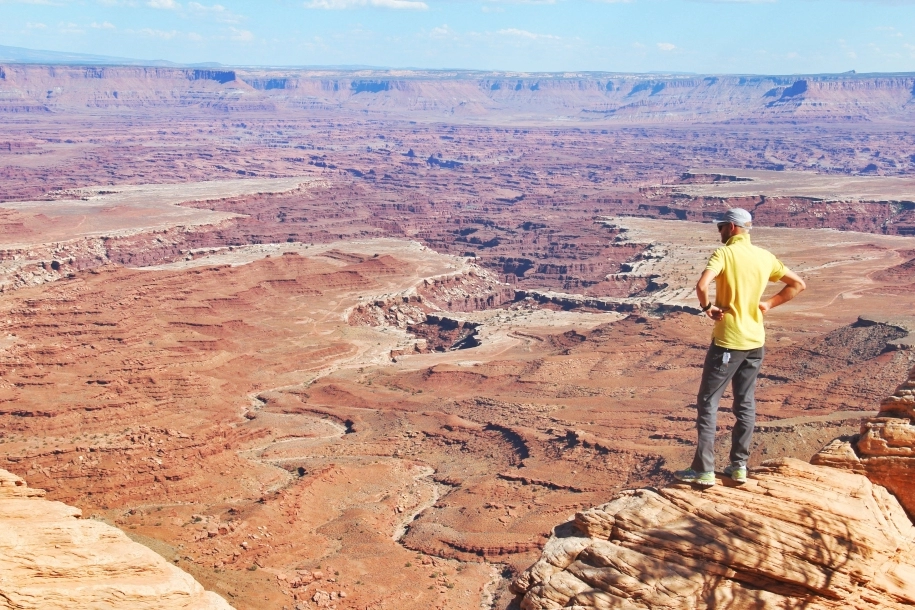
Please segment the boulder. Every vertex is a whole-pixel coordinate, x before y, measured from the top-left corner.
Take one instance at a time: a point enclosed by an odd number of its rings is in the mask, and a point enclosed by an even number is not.
[[[119,609],[130,610],[231,610],[231,605],[214,593],[208,592],[193,578],[148,548],[130,540],[122,531],[94,519],[80,519],[81,510],[62,503],[43,499],[44,491],[29,488],[22,479],[4,470],[0,470],[0,609],[45,610]]]
[[[915,515],[915,368],[912,368],[907,380],[898,387],[893,394],[882,401],[878,415],[862,421],[860,434],[851,437],[836,439],[812,458],[811,463],[840,468],[863,474],[876,483],[885,487],[897,497],[910,516]]]
[[[704,491],[681,483],[668,488],[625,491],[606,504],[578,513],[572,521],[555,529],[539,560],[515,579],[511,589],[521,597],[522,610],[637,608],[806,608],[911,608],[915,601],[915,529],[894,495],[861,475],[787,458],[765,462],[742,487],[723,482]]]

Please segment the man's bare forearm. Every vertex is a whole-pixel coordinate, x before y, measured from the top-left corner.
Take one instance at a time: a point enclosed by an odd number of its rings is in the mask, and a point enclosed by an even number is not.
[[[714,271],[708,269],[704,271],[696,285],[696,293],[701,307],[709,306],[704,311],[705,315],[710,318],[717,321],[721,319],[726,311],[713,305],[709,292],[709,287],[716,274]]]
[[[707,286],[701,286],[697,285],[696,290],[697,297],[699,302],[700,306],[706,306],[710,301],[709,291]]]
[[[783,304],[791,300],[801,292],[806,289],[806,283],[798,276],[790,271],[780,280],[786,284],[781,291],[767,300],[760,303],[760,308],[764,313],[773,308]]]
[[[708,305],[710,302],[709,287],[716,274],[709,270],[705,270],[698,280],[696,287],[696,291],[697,297],[701,306]]]
[[[783,304],[793,299],[802,290],[793,286],[786,286],[775,295],[768,299],[769,309],[773,308]]]

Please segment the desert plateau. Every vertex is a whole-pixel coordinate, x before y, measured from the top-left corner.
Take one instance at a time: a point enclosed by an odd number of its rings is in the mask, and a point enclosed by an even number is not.
[[[441,610],[595,608],[898,608],[915,606],[915,442],[913,405],[915,321],[915,74],[772,76],[44,65],[0,64],[0,521],[0,607]],[[695,451],[696,392],[713,323],[699,312],[694,286],[720,239],[713,221],[733,206],[754,214],[753,242],[770,250],[808,283],[803,295],[767,315],[766,360],[759,378],[750,481],[743,488],[722,484],[702,493],[671,478]],[[718,423],[720,464],[735,420],[726,393]],[[96,580],[101,569],[121,589],[113,594]],[[94,564],[76,567],[83,540]],[[175,601],[157,607],[148,587]],[[53,572],[85,587],[60,588]]]

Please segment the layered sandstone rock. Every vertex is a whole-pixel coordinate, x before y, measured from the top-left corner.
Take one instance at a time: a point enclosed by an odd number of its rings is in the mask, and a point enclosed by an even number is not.
[[[64,504],[43,499],[45,491],[28,488],[23,480],[4,470],[0,470],[0,609],[128,609],[133,610],[150,609],[227,610],[231,608],[220,596],[204,590],[190,575],[171,565],[151,550],[130,540],[123,532],[99,521],[78,519],[81,510]]]
[[[873,481],[884,486],[896,495],[900,502],[910,515],[915,515],[915,487],[913,483],[915,472],[915,368],[912,368],[907,380],[898,387],[893,395],[882,401],[878,416],[863,420],[860,434],[853,437],[836,439],[812,458],[813,463],[841,468],[864,474]]]
[[[643,489],[623,492],[609,503],[577,514],[574,521],[556,529],[544,550],[542,558],[513,581],[512,590],[523,597],[520,607],[526,610],[605,608],[901,608],[915,605],[915,529],[897,500],[884,488],[871,482],[864,476],[787,458],[766,462],[744,486],[718,485],[703,492],[682,484],[658,490]]]
[[[843,122],[911,117],[913,80],[911,75],[855,75],[757,76],[648,75],[609,73],[574,74],[543,73],[520,76],[499,72],[468,72],[311,70],[267,69],[224,70],[154,66],[55,66],[6,63],[0,66],[1,113],[38,114],[78,109],[147,110],[169,104],[212,112],[315,113],[333,111],[401,117],[421,116],[460,122],[501,113],[525,118],[562,116],[567,120],[617,122],[683,122],[696,123],[737,119],[756,121],[812,120]]]

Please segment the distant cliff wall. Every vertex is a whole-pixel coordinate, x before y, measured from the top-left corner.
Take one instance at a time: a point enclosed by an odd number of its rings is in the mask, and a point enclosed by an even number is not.
[[[744,76],[673,76],[602,74],[528,74],[517,76],[500,73],[397,71],[232,70],[123,66],[64,66],[9,64],[0,66],[0,112],[52,112],[105,107],[126,109],[165,106],[197,107],[219,111],[336,110],[393,115],[425,115],[455,119],[484,119],[495,113],[511,112],[515,118],[560,118],[585,122],[772,121],[809,120],[849,122],[910,119],[915,116],[915,74],[883,75]]]

